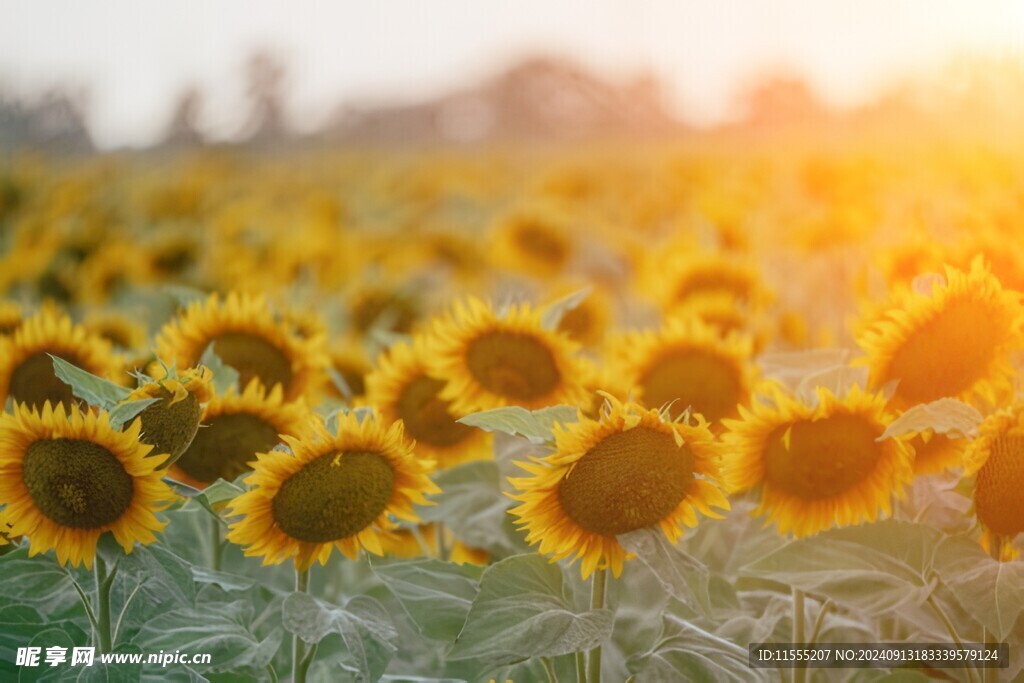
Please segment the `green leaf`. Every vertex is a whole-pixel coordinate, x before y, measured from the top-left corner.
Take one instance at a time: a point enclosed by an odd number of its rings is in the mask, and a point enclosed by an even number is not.
[[[213,384],[217,395],[222,395],[232,388],[239,390],[245,389],[239,386],[239,374],[237,370],[230,366],[225,364],[215,352],[213,346],[212,342],[205,349],[200,359],[199,364],[204,365],[212,371],[213,375]]]
[[[521,552],[525,549],[510,533],[508,509],[513,502],[500,491],[498,465],[492,461],[475,461],[440,471],[432,477],[442,491],[436,505],[416,508],[423,522],[443,521],[458,539],[469,546],[483,549],[500,556]]]
[[[553,330],[557,328],[565,314],[569,311],[579,306],[590,294],[593,288],[588,286],[557,300],[546,306],[541,316],[541,324],[544,329]]]
[[[555,424],[566,424],[578,421],[578,409],[572,406],[560,405],[530,411],[518,406],[511,406],[473,413],[461,418],[458,422],[490,432],[496,431],[512,435],[522,436],[537,444],[553,441],[552,431]]]
[[[58,357],[49,354],[52,360],[55,375],[63,382],[71,387],[73,395],[91,405],[105,410],[110,410],[116,405],[127,399],[132,390],[120,386],[108,380],[92,374]]]
[[[133,643],[147,652],[163,650],[211,654],[211,665],[192,665],[202,672],[262,671],[273,659],[283,638],[283,632],[276,627],[264,640],[260,640],[244,625],[251,619],[252,607],[248,599],[230,603],[217,603],[206,608],[200,607],[181,608],[158,615],[143,626]]]
[[[118,548],[120,555],[111,592],[112,624],[116,646],[126,643],[147,623],[156,616],[169,610],[193,606],[195,596],[195,587],[189,565],[170,550],[159,543],[146,546],[136,546],[131,553],[126,555]]]
[[[205,489],[194,496],[194,500],[216,517],[227,506],[230,501],[244,493],[245,489],[234,483],[222,479],[218,479]]]
[[[70,669],[67,663],[51,667],[45,662],[46,648],[51,647],[59,647],[66,648],[66,655],[69,662],[72,649],[76,646],[84,645],[84,639],[76,641],[73,637],[59,627],[40,629],[33,638],[22,646],[38,647],[42,649],[40,656],[40,667],[27,667],[19,670],[17,680],[26,682],[33,681],[56,681],[63,680]]]
[[[917,606],[924,602],[935,588],[935,579],[930,567],[941,534],[933,529],[901,521],[887,520],[874,524],[830,530],[813,537],[793,541],[744,568],[743,574],[774,580],[806,591],[819,593],[831,598],[838,604],[858,609],[872,616],[882,616],[908,606]]]
[[[149,406],[161,400],[157,398],[143,399],[123,402],[115,406],[109,413],[111,426],[115,429],[120,429],[121,426],[135,418]]]
[[[309,644],[316,644],[332,633],[339,633],[350,656],[350,660],[345,668],[356,673],[360,681],[377,681],[383,674],[396,650],[398,635],[385,609],[371,597],[359,596],[349,601],[345,608],[340,608],[315,598],[307,593],[293,593],[286,598],[283,605],[283,624],[285,629]]]
[[[467,565],[460,565],[431,559],[373,565],[374,571],[397,598],[424,635],[434,639],[452,641],[458,634],[468,615],[473,600],[477,594],[477,585],[483,568]]]
[[[190,565],[192,576],[195,583],[202,585],[214,585],[225,591],[246,591],[254,589],[257,584],[253,579],[235,574],[215,571],[196,565]]]
[[[916,405],[906,410],[888,426],[878,441],[910,434],[914,434],[930,430],[937,434],[944,434],[951,438],[973,438],[977,436],[978,428],[983,419],[981,413],[974,407],[953,398],[943,398],[929,403]]]
[[[620,544],[628,551],[635,553],[638,559],[649,568],[659,581],[663,589],[675,598],[707,615],[711,612],[708,568],[700,561],[684,552],[678,544],[673,544],[657,529],[644,528],[616,537]]]
[[[1024,563],[1019,561],[1007,562],[996,562],[975,542],[963,536],[945,538],[940,545],[936,557],[936,570],[945,585],[951,590],[960,606],[1002,641],[1013,631],[1024,608]]]
[[[56,562],[52,554],[48,553],[27,558],[28,547],[22,546],[12,553],[0,559],[0,570],[3,578],[0,582],[0,605],[19,604],[33,607],[46,617],[52,619],[73,614],[83,616],[79,599],[68,575]],[[77,578],[89,577],[83,571]]]
[[[606,609],[577,612],[570,605],[564,595],[562,569],[536,554],[512,556],[486,569],[481,579],[480,590],[472,605],[463,628],[449,654],[450,659],[483,659],[494,665],[509,664],[540,656],[556,656],[593,648],[605,642],[611,635],[613,614]]]
[[[202,493],[201,490],[179,481],[163,476],[162,481],[174,490],[177,495],[189,498],[195,497]]]
[[[740,682],[773,680],[767,670],[752,669],[747,666],[748,656],[747,650],[672,615],[665,615],[661,639],[649,652],[631,657],[627,664],[630,672],[643,675],[640,680],[732,681]]]

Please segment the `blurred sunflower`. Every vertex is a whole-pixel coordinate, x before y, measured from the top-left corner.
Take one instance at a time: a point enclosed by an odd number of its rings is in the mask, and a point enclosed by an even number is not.
[[[85,316],[82,324],[88,331],[105,339],[115,347],[123,351],[138,351],[145,346],[147,339],[147,331],[145,326],[139,322],[137,318],[116,311],[93,309]]]
[[[866,351],[872,386],[881,387],[894,380],[898,380],[892,402],[899,409],[945,397],[956,397],[968,402],[981,400],[993,405],[1010,393],[1013,373],[1008,354],[1021,345],[1022,311],[1019,294],[1004,290],[979,259],[975,260],[968,273],[947,267],[945,284],[935,283],[928,295],[906,290],[899,291],[884,312],[861,326],[856,341]]]
[[[989,534],[1009,540],[1024,530],[1024,500],[1021,496],[1021,491],[1024,487],[1024,404],[1018,402],[1007,408],[986,418],[979,428],[979,436],[969,445],[965,458],[965,475],[976,475],[974,491],[974,507],[977,518]]]
[[[383,418],[388,421],[403,420],[407,435],[416,440],[416,453],[437,461],[438,468],[446,468],[464,462],[491,457],[490,434],[456,422],[456,416],[450,411],[450,402],[439,398],[446,382],[430,375],[427,368],[429,351],[423,338],[417,337],[410,343],[396,343],[378,357],[376,368],[366,377],[368,402],[380,411]]]
[[[154,377],[133,391],[126,400],[159,399],[157,403],[149,405],[138,416],[142,425],[141,441],[154,446],[154,454],[166,454],[166,459],[158,465],[161,470],[174,463],[191,443],[199,427],[203,404],[209,402],[213,396],[212,372],[203,365],[180,373],[173,370],[169,371],[157,362],[151,368]]]
[[[652,255],[650,262],[646,264],[641,280],[641,287],[652,294],[665,313],[673,313],[677,307],[686,303],[693,298],[709,296],[726,297],[740,305],[758,309],[772,298],[763,285],[758,271],[747,261],[732,255],[716,253],[703,253],[691,249],[684,251],[675,251],[666,256],[659,253]]]
[[[365,349],[359,338],[351,335],[347,335],[333,342],[329,352],[330,366],[344,382],[351,395],[347,395],[336,381],[329,384],[326,392],[328,396],[347,402],[362,398],[366,393],[366,375],[372,369]]]
[[[429,371],[432,376],[447,379],[447,384],[438,397],[450,403],[451,413],[461,416],[474,411],[513,405],[534,409],[562,403],[574,405],[586,399],[586,395],[578,376],[579,363],[573,356],[577,346],[563,335],[542,327],[540,312],[526,304],[510,307],[502,316],[479,300],[473,297],[456,303],[451,314],[436,320],[427,353]]]
[[[491,252],[498,255],[498,264],[508,269],[542,278],[555,276],[564,271],[573,255],[574,248],[568,226],[568,216],[550,205],[521,208],[499,218],[493,227],[493,244]]]
[[[909,443],[914,450],[914,475],[934,474],[958,467],[963,466],[965,453],[969,441],[964,438],[951,438],[944,434],[936,434],[931,430],[916,435]]]
[[[604,289],[595,287],[575,306],[564,313],[559,321],[556,329],[573,341],[584,347],[594,347],[601,343],[610,325],[612,317],[612,305],[609,295]],[[567,283],[555,288],[555,301],[584,288],[576,283]]]
[[[157,338],[157,355],[169,362],[174,361],[178,367],[194,367],[200,360],[206,348],[212,344],[214,353],[225,363],[239,372],[240,386],[246,387],[255,377],[268,389],[281,384],[286,399],[293,400],[306,395],[315,397],[325,377],[325,370],[328,362],[321,337],[304,340],[291,333],[286,325],[276,320],[264,297],[232,293],[223,300],[215,293],[203,302],[195,302],[162,329]]]
[[[775,521],[781,534],[791,532],[799,538],[836,526],[846,526],[877,519],[880,511],[891,514],[893,495],[902,495],[903,486],[912,479],[913,451],[903,438],[878,441],[889,421],[883,395],[866,393],[856,386],[841,399],[822,387],[817,389],[817,406],[806,405],[770,386],[769,402],[755,402],[750,409],[740,406],[740,419],[723,421],[728,431],[722,436],[723,467],[728,485],[733,492],[760,486],[760,503],[755,513],[767,515],[768,522]]]
[[[723,337],[698,318],[678,318],[669,319],[657,333],[650,331],[625,333],[610,344],[609,376],[626,390],[631,388],[636,399],[646,407],[657,409],[674,403],[673,412],[679,413],[688,408],[700,414],[711,423],[718,423],[722,418],[734,416],[739,405],[747,401],[755,379],[755,371],[751,362],[752,342],[748,337],[732,334]]]
[[[401,421],[386,427],[372,416],[360,419],[352,413],[340,416],[337,436],[330,433],[321,421],[314,420],[300,438],[284,437],[293,454],[276,451],[259,454],[252,473],[245,481],[252,489],[229,503],[229,515],[243,517],[230,525],[227,540],[245,547],[245,556],[264,556],[263,564],[278,564],[293,557],[297,570],[307,570],[315,560],[325,565],[334,547],[353,560],[362,548],[379,556],[383,551],[379,530],[393,528],[392,517],[409,522],[419,521],[412,504],[428,504],[425,495],[439,492],[428,476],[428,465],[413,454],[411,444],[405,439]]]
[[[252,380],[240,395],[232,387],[223,396],[213,396],[203,412],[202,423],[191,442],[169,471],[171,477],[199,488],[204,488],[220,478],[230,481],[251,469],[250,463],[258,453],[269,451],[282,442],[282,435],[299,435],[313,416],[303,402],[286,402],[279,384],[269,392],[256,380]]]
[[[12,335],[23,320],[23,313],[21,307],[17,304],[13,302],[0,300],[0,337]]]
[[[111,428],[106,413],[81,412],[77,407],[51,406],[47,401],[41,411],[16,403],[13,413],[0,415],[0,499],[8,503],[3,513],[11,524],[10,535],[27,535],[31,541],[30,556],[55,548],[58,562],[91,567],[99,537],[109,530],[127,553],[136,541],[145,544],[155,541],[155,533],[165,526],[154,515],[174,496],[155,469],[161,458],[146,458],[152,447],[139,442],[140,425],[138,421],[122,433]]]
[[[424,306],[421,296],[407,287],[382,283],[376,283],[371,285],[361,285],[350,292],[347,297],[347,303],[351,328],[360,333],[365,333],[372,329],[382,329],[403,334],[409,333],[423,314]]]
[[[551,556],[552,561],[572,556],[582,560],[581,571],[584,580],[597,569],[610,568],[617,578],[628,555],[615,537],[641,528],[658,527],[673,544],[683,535],[683,527],[695,527],[698,511],[710,517],[721,518],[713,507],[728,511],[730,505],[718,486],[718,458],[712,433],[699,417],[693,425],[664,420],[663,414],[605,395],[607,402],[598,421],[581,416],[579,422],[554,426],[556,452],[549,456],[516,463],[531,476],[508,479],[517,492],[508,495],[521,503],[509,511],[527,533],[526,542],[539,545],[539,552]]]
[[[71,388],[55,376],[51,354],[95,375],[109,379],[117,379],[121,367],[111,352],[109,342],[89,332],[82,326],[73,324],[67,316],[47,307],[24,321],[11,337],[0,337],[0,406],[10,396],[17,402],[23,402],[40,409],[45,402],[70,404],[74,399]]]

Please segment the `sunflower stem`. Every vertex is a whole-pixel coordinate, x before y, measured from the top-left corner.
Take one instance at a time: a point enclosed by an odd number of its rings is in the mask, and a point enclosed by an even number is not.
[[[219,516],[211,516],[210,521],[211,559],[211,570],[218,572],[221,570],[222,551],[220,523]]]
[[[580,651],[575,654],[577,678],[577,683],[586,683],[586,656],[584,652]]]
[[[592,583],[591,608],[593,610],[603,609],[605,601],[605,597],[607,580],[607,569],[599,569],[594,572]],[[599,645],[589,651],[587,664],[588,676],[588,683],[600,683],[601,677],[601,646]]]
[[[59,565],[68,577],[76,591],[82,603],[94,634],[94,638],[98,637],[99,628],[97,620],[90,601],[84,590],[78,582],[63,565]]]
[[[1004,545],[1004,538],[997,534],[992,534],[990,538],[989,551],[990,556],[998,563],[1002,561],[1002,553]],[[984,679],[985,683],[991,683],[998,680],[998,675],[996,669],[987,666],[984,670]],[[995,646],[998,644],[992,637],[987,628],[984,628],[983,635],[983,640],[987,646]]]
[[[97,646],[98,653],[109,653],[112,649],[110,592],[119,566],[115,564],[108,574],[105,561],[97,554],[95,565],[95,570],[97,586],[97,602],[96,609],[97,635],[98,639]]]
[[[292,683],[305,683],[306,675],[311,662],[311,658],[307,661],[307,655],[304,641],[297,635],[293,635],[293,640]],[[309,575],[309,568],[300,570],[296,566],[296,578],[295,589],[297,593],[304,593],[308,592]]]
[[[446,541],[446,525],[441,521],[436,522],[436,541],[438,558],[442,561],[448,561],[449,557],[449,550]]]
[[[952,639],[958,646],[962,647],[962,642],[952,623],[939,604],[935,599],[933,594],[928,595],[927,602],[944,626]],[[972,683],[976,680],[972,668],[965,668],[969,682]]]
[[[553,663],[550,658],[542,656],[539,660],[548,678],[548,683],[558,683],[558,680]]]
[[[805,593],[800,589],[792,586],[793,619],[792,620],[792,640],[795,647],[800,647],[804,643],[805,635]],[[804,683],[807,679],[807,669],[803,666],[803,662],[797,662],[793,670],[793,683]]]

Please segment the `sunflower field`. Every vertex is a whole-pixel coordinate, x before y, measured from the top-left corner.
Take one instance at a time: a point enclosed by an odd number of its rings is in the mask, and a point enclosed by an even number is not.
[[[834,145],[811,153],[769,144],[634,145],[581,148],[261,153],[227,148],[172,154],[111,154],[76,160],[23,156],[0,170],[0,675],[2,681],[335,681],[612,683],[662,681],[1024,681],[1024,569],[1018,536],[1024,529],[1024,326],[1023,163],[1012,153],[963,144],[921,145],[901,142]],[[818,644],[855,651],[872,643],[901,655],[843,667],[805,655]],[[754,662],[754,648],[778,646],[772,660]],[[96,655],[86,666],[70,655],[86,648]]]

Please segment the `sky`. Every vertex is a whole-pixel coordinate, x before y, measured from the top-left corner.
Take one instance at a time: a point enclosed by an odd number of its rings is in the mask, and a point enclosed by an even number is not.
[[[1024,3],[1019,0],[952,1],[944,0],[595,0],[588,1],[524,0],[333,1],[191,0],[159,2],[148,0],[0,0],[0,88],[32,99],[53,86],[88,88],[89,126],[99,146],[145,145],[159,139],[178,93],[189,84],[199,85],[208,95],[201,125],[213,137],[231,137],[244,118],[244,84],[239,77],[246,57],[259,48],[277,52],[289,68],[288,115],[296,129],[313,129],[340,103],[410,103],[480,80],[530,54],[567,56],[614,80],[649,70],[666,82],[674,109],[692,123],[713,125],[733,115],[736,92],[760,74],[782,71],[804,75],[826,100],[839,106],[864,101],[881,88],[908,75],[936,69],[958,57],[985,54],[1024,60]]]

